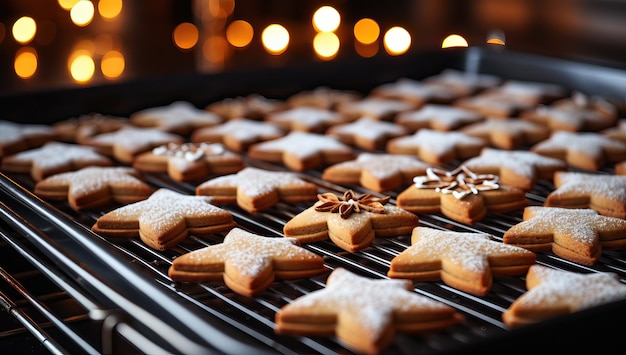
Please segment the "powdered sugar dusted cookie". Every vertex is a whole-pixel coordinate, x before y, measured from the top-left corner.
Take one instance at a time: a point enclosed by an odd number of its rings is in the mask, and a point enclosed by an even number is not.
[[[597,211],[590,209],[575,209],[535,206],[529,206],[524,209],[523,221],[513,226],[503,234],[503,243],[519,246],[534,251],[552,251],[557,255],[565,259],[584,265],[593,265],[600,257],[603,249],[626,249],[626,220],[620,218],[599,215]]]
[[[440,85],[432,85],[413,79],[404,77],[398,79],[394,82],[382,84],[372,89],[369,95],[386,98],[402,100],[414,104],[417,108],[427,103],[436,103],[447,104],[460,97],[457,93],[448,87]]]
[[[286,101],[289,106],[294,107],[303,107],[301,106],[314,107],[332,110],[340,103],[354,101],[361,99],[362,95],[356,91],[335,89],[325,86],[321,86],[310,90],[300,91],[289,97]]]
[[[40,181],[49,176],[64,172],[77,170],[89,166],[108,166],[112,165],[112,161],[107,157],[96,152],[93,148],[74,144],[57,142],[51,141],[40,147],[20,152],[3,158],[1,166],[3,171],[19,173],[30,173],[31,177],[36,181]]]
[[[183,137],[176,134],[165,132],[155,128],[145,128],[129,126],[113,132],[100,134],[85,140],[82,144],[94,147],[103,154],[110,156],[123,163],[131,164],[137,155],[151,150],[156,147],[169,143],[178,144],[182,144],[184,141]]]
[[[532,146],[531,151],[543,155],[563,160],[573,167],[586,170],[596,171],[602,168],[607,164],[626,160],[626,143],[616,140],[611,139],[598,133],[590,132],[576,132],[556,131],[547,139]]]
[[[22,124],[9,121],[0,120],[0,158],[30,149],[37,148],[57,138],[57,134],[51,127],[46,125],[26,124]]]
[[[560,85],[551,83],[533,81],[515,80],[508,80],[501,85],[493,89],[491,89],[502,94],[517,98],[521,100],[526,101],[532,104],[538,104],[550,102],[565,97],[566,93],[565,88]]]
[[[245,166],[241,156],[225,149],[223,145],[219,143],[185,143],[181,144],[169,143],[152,149],[151,151],[140,154],[133,160],[133,167],[141,171],[148,172],[167,173],[173,180],[181,182],[197,181],[213,175],[220,175],[233,173],[241,170]]]
[[[217,177],[202,183],[196,187],[196,194],[210,196],[214,204],[223,204],[236,203],[243,209],[249,212],[254,213],[267,209],[275,205],[280,201],[290,203],[311,202],[317,200],[317,185],[304,180],[294,173],[290,172],[270,171],[251,167],[247,167],[235,174]]]
[[[523,248],[504,244],[494,240],[492,236],[488,234],[447,231],[426,227],[417,227],[412,231],[411,246],[391,260],[388,276],[392,278],[403,278],[418,281],[436,281],[441,280],[448,285],[455,288],[475,295],[484,296],[490,291],[494,277],[520,275],[525,274],[530,266],[535,263],[536,257],[534,253]]]
[[[583,274],[562,270],[553,269],[542,265],[533,265],[529,270],[526,276],[526,286],[528,290],[512,303],[502,316],[505,323],[510,327],[517,327],[534,323],[616,301],[626,299],[626,286],[621,282],[616,274],[606,272]]]
[[[608,128],[600,131],[599,133],[607,137],[612,139],[621,141],[626,143],[626,118],[622,118],[624,119],[619,119],[614,127]]]
[[[205,107],[205,110],[214,113],[227,120],[241,118],[253,120],[262,120],[267,114],[285,109],[288,107],[283,100],[267,98],[258,94],[251,94],[247,96],[239,96],[231,98],[227,98],[211,103]]]
[[[370,194],[358,195],[351,190],[347,190],[341,198],[330,192],[318,195],[319,199],[314,205],[295,216],[284,225],[283,231],[286,237],[295,238],[304,243],[308,243],[330,239],[339,247],[350,252],[361,250],[368,247],[375,237],[387,237],[408,234],[419,223],[416,215],[387,203],[390,197],[376,197]]]
[[[490,148],[484,148],[479,156],[471,158],[463,162],[463,165],[475,172],[481,174],[494,174],[499,175],[500,181],[504,184],[526,190],[532,189],[538,179],[552,180],[556,171],[566,171],[568,167],[567,163],[559,159],[543,156],[533,152],[522,150],[505,150]]]
[[[487,117],[506,118],[517,116],[521,112],[536,107],[535,99],[530,101],[525,98],[507,94],[496,89],[491,89],[472,96],[462,97],[456,100],[452,104],[453,106],[475,111]]]
[[[190,235],[201,237],[230,231],[236,224],[231,213],[211,204],[209,198],[205,196],[192,196],[179,193],[162,187],[156,191],[147,199],[118,208],[106,213],[100,217],[92,227],[93,231],[105,237],[140,238],[147,245],[158,250],[165,250],[180,242]]]
[[[402,191],[397,198],[397,206],[413,213],[441,213],[454,220],[467,224],[472,224],[483,219],[487,212],[507,212],[525,207],[528,203],[524,190],[499,183],[499,176],[492,174],[476,174],[463,165],[456,169],[451,171],[435,168],[428,168],[425,176],[416,176],[414,180],[415,184]]]
[[[337,268],[328,277],[326,287],[295,299],[280,309],[276,314],[276,333],[294,335],[330,336],[335,335],[350,348],[360,353],[369,354],[378,354],[393,341],[395,332],[420,333],[444,329],[462,321],[464,317],[455,311],[452,307],[413,292],[413,284],[407,280],[379,280],[364,278],[342,268]]]
[[[611,216],[621,218],[626,218],[626,176],[622,176],[602,174],[597,174],[578,172],[555,172],[553,179],[556,189],[548,195],[544,204],[544,206],[570,208],[591,208],[606,216]]]
[[[383,97],[368,96],[356,101],[338,103],[335,110],[354,120],[364,117],[368,117],[376,120],[393,121],[398,113],[415,109],[419,107],[414,104],[398,99],[383,98]]]
[[[453,69],[444,69],[441,73],[427,77],[422,80],[424,83],[432,85],[441,85],[450,88],[460,96],[465,96],[474,94],[480,91],[498,86],[503,80],[497,76],[488,74],[464,71]]]
[[[425,163],[413,156],[409,155],[375,154],[373,153],[362,153],[354,160],[338,163],[328,167],[323,171],[322,178],[323,180],[339,184],[359,184],[363,187],[378,192],[382,192],[396,189],[412,183],[413,177],[425,174],[426,170],[430,165]]]
[[[283,136],[287,133],[276,124],[248,119],[240,118],[236,118],[219,125],[201,128],[194,131],[191,136],[191,141],[195,143],[200,143],[204,142],[211,143],[221,143],[230,150],[239,153],[243,153],[247,151],[250,145],[256,143],[278,138]]]
[[[96,135],[116,131],[128,125],[128,119],[121,117],[105,115],[97,113],[92,113],[72,118],[55,123],[52,127],[62,141],[83,144],[84,141]]]
[[[151,107],[132,113],[129,118],[130,123],[136,126],[141,127],[157,128],[163,131],[181,135],[185,135],[200,127],[212,126],[220,123],[224,120],[218,115],[196,107],[189,102],[183,101],[177,101],[165,106]]]
[[[277,163],[282,163],[290,169],[298,172],[310,169],[314,169],[356,158],[353,148],[340,142],[336,139],[332,137],[319,134],[295,131],[290,133],[283,137],[267,141],[254,144],[249,148],[248,153],[250,158]]]
[[[261,236],[236,227],[227,233],[222,243],[213,245],[189,252],[176,258],[169,269],[168,274],[175,281],[192,281],[199,282],[224,280],[225,284],[236,293],[246,296],[254,296],[260,294],[270,286],[275,279],[295,279],[315,276],[328,271],[324,265],[324,261],[322,257],[299,246],[294,239]]]
[[[448,105],[434,104],[426,104],[419,109],[400,113],[399,113],[394,122],[414,132],[424,128],[428,128],[440,131],[451,131],[469,124],[480,122],[484,119],[483,115],[475,111],[469,110]]]
[[[467,159],[479,155],[482,148],[486,147],[488,144],[485,140],[454,131],[448,132],[442,132],[430,129],[422,129],[412,135],[390,139],[387,143],[386,149],[388,153],[394,154],[415,155],[425,162],[432,164],[445,164],[457,159]]]
[[[103,167],[91,166],[74,171],[56,174],[37,182],[34,189],[35,194],[45,199],[54,200],[67,200],[70,206],[77,211],[106,205],[114,202],[127,204],[146,199],[153,193],[153,189],[140,179],[139,173],[134,169],[127,167]]]
[[[285,131],[297,131],[317,133],[323,133],[329,127],[351,121],[352,119],[347,117],[342,114],[332,110],[316,108],[317,107],[296,107],[269,114],[265,117],[265,121],[276,124]]]
[[[534,144],[549,138],[550,134],[550,130],[546,127],[542,125],[514,118],[497,118],[489,117],[485,121],[472,124],[462,127],[459,131],[466,134],[484,139],[489,142],[491,146],[502,149],[515,149]]]
[[[406,135],[410,132],[402,126],[389,122],[376,120],[366,117],[365,117],[349,123],[340,124],[332,126],[326,130],[326,135],[332,136],[337,138],[344,143],[350,145],[369,151],[384,149],[386,144],[389,139]]]

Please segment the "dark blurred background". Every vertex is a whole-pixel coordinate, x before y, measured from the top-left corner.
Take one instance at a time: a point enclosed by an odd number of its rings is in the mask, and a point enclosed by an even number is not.
[[[422,0],[362,1],[335,0],[319,1],[267,0],[263,1],[237,0],[2,0],[0,7],[0,93],[99,85],[142,78],[197,73],[209,73],[235,69],[286,65],[314,61],[347,61],[355,57],[376,57],[396,55],[414,55],[422,51],[441,50],[444,39],[451,34],[461,35],[470,46],[485,47],[490,40],[503,50],[527,52],[626,69],[626,0]],[[333,41],[339,41],[339,47],[330,54],[322,55],[312,47],[314,39],[320,31],[312,25],[313,13],[326,4],[339,12],[341,21],[328,45],[332,52]],[[273,53],[262,44],[262,31],[271,24],[280,24],[289,34],[289,42],[286,48]],[[390,52],[385,46],[384,34],[395,25],[410,34],[410,47],[399,53]],[[355,36],[354,26],[362,19],[374,20],[381,34],[371,43],[360,42]]]

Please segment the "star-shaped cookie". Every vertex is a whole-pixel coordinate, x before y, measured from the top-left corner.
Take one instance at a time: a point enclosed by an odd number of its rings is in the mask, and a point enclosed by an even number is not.
[[[222,117],[214,113],[196,107],[189,102],[183,101],[177,101],[165,106],[151,107],[134,112],[129,117],[129,122],[133,125],[140,127],[153,128],[180,135],[185,135],[190,133],[194,130],[203,127],[216,125],[223,121]]]
[[[568,314],[616,301],[626,299],[626,286],[619,279],[616,273],[603,272],[584,274],[550,268],[542,265],[532,265],[526,276],[526,286],[528,290],[513,302],[502,315],[503,321],[510,327],[516,327],[535,323],[562,315]]]
[[[201,128],[194,131],[191,136],[191,142],[198,143],[206,142],[209,143],[221,143],[230,150],[239,153],[245,153],[252,144],[278,138],[283,136],[287,133],[276,125],[271,123],[241,118],[236,118],[228,121],[222,124],[214,126]]]
[[[302,107],[300,106],[315,107],[325,109],[334,109],[340,103],[354,101],[362,98],[361,94],[355,91],[335,89],[325,86],[320,86],[310,90],[303,90],[296,93],[289,97],[286,101],[289,106],[294,107]]]
[[[275,331],[279,334],[296,335],[334,335],[352,349],[364,354],[378,354],[393,341],[395,332],[420,333],[445,329],[462,321],[464,317],[453,308],[440,302],[413,292],[413,284],[407,280],[369,279],[355,274],[343,268],[337,268],[328,277],[326,287],[295,299],[280,309],[275,315],[276,325]]]
[[[316,133],[323,133],[328,128],[335,125],[346,123],[353,120],[333,110],[310,107],[296,107],[268,114],[265,118],[265,122],[273,123],[279,126],[285,131],[296,131]]]
[[[335,138],[320,134],[294,131],[283,137],[267,141],[254,144],[249,148],[248,153],[250,158],[277,163],[282,163],[287,167],[292,170],[300,172],[309,169],[314,169],[337,163],[355,158],[355,151],[349,146],[340,142]]]
[[[267,114],[287,108],[287,105],[281,100],[268,98],[258,94],[251,94],[247,96],[230,97],[208,104],[204,109],[228,120],[243,118],[253,120],[262,120]]]
[[[128,167],[105,167],[91,166],[74,171],[56,174],[37,182],[34,188],[34,193],[44,199],[57,200],[67,200],[70,206],[77,211],[106,205],[112,202],[127,204],[146,199],[153,193],[153,189],[139,178],[139,174],[136,170]]]
[[[559,159],[543,156],[536,153],[523,150],[505,150],[490,148],[484,148],[479,156],[471,158],[463,162],[464,165],[474,172],[481,174],[494,174],[499,175],[500,180],[503,184],[519,188],[527,191],[533,188],[537,180],[541,179],[552,180],[555,171],[567,171],[567,163]]]
[[[295,279],[315,276],[328,271],[324,264],[324,259],[320,256],[297,245],[294,239],[274,237],[267,237],[251,233],[236,227],[227,233],[222,243],[213,245],[189,252],[178,257],[174,260],[168,272],[169,277],[175,281],[192,281],[199,282],[224,280],[225,284],[236,293],[246,296],[254,296],[260,294],[270,286],[275,279]]]
[[[403,278],[418,281],[436,281],[441,280],[448,285],[455,288],[475,295],[484,296],[490,291],[493,281],[493,277],[504,276],[523,275],[536,260],[535,254],[523,248],[504,244],[494,240],[491,235],[479,233],[467,233],[443,230],[426,227],[417,227],[412,231],[411,246],[391,260],[388,276],[392,278]]]
[[[26,150],[40,147],[44,144],[55,139],[57,135],[53,128],[47,125],[33,124],[22,124],[4,120],[0,120],[0,158]]]
[[[226,232],[236,226],[232,214],[211,204],[209,198],[205,196],[195,196],[185,195],[165,188],[161,188],[154,192],[148,199],[117,208],[101,216],[92,227],[93,231],[105,237],[114,237],[131,238],[140,237],[143,242],[154,249],[163,250],[170,248],[190,235],[201,237],[213,234]]]
[[[503,80],[501,77],[493,75],[447,68],[437,74],[427,77],[422,80],[425,83],[432,85],[441,85],[450,88],[460,96],[466,96],[474,94],[480,91],[495,87],[501,84]]]
[[[364,117],[352,122],[335,125],[326,130],[326,135],[335,137],[344,143],[368,151],[374,151],[384,149],[387,142],[390,139],[403,136],[409,133],[407,129],[400,125],[390,122],[371,119],[371,118]]]
[[[217,177],[202,183],[196,187],[196,194],[211,197],[213,203],[218,205],[222,204],[235,203],[244,210],[253,213],[268,209],[281,201],[288,203],[308,202],[317,200],[317,185],[302,179],[293,172],[272,171],[251,167],[247,167],[235,174]]]
[[[1,165],[3,171],[19,173],[30,173],[32,178],[36,181],[42,180],[48,176],[64,172],[77,170],[84,167],[91,166],[110,166],[113,162],[107,157],[96,152],[94,148],[74,144],[51,141],[38,148],[23,151],[3,158]]]
[[[520,148],[529,145],[535,144],[546,139],[550,136],[550,130],[542,125],[531,122],[520,120],[516,118],[496,118],[490,117],[484,121],[472,124],[462,127],[459,131],[466,134],[484,139],[489,142],[491,146],[502,149],[510,150]]]
[[[371,90],[371,96],[381,97],[391,99],[397,99],[409,102],[419,107],[427,103],[435,103],[446,104],[450,103],[460,96],[455,91],[448,87],[440,85],[429,84],[421,81],[405,77],[402,77],[393,82],[383,84],[376,87]]]
[[[556,172],[553,179],[556,189],[547,196],[544,205],[551,207],[576,208],[590,208],[597,211],[602,215],[622,218],[626,218],[626,176],[616,175],[586,173],[582,172]]]
[[[372,242],[375,237],[388,237],[409,234],[419,221],[417,215],[387,203],[388,197],[378,198],[369,194],[357,195],[351,190],[347,190],[341,198],[336,196],[331,192],[319,195],[319,201],[312,206],[295,216],[284,225],[283,230],[285,237],[295,238],[304,243],[308,243],[330,239],[338,246],[346,251],[353,252],[367,248]]]
[[[424,128],[428,128],[439,131],[451,131],[470,124],[480,122],[484,120],[484,116],[478,112],[448,105],[432,104],[426,104],[419,109],[400,113],[399,113],[394,122],[414,132]]]
[[[403,100],[372,96],[368,96],[357,100],[338,103],[335,109],[339,112],[354,120],[364,117],[368,117],[376,120],[393,121],[398,113],[405,111],[413,110],[419,107],[414,104]]]
[[[593,265],[600,257],[603,249],[617,249],[621,250],[626,248],[626,219],[604,216],[591,209],[576,209],[536,206],[529,206],[524,209],[523,221],[513,226],[503,234],[503,243],[518,246],[534,251],[552,251],[557,255],[565,259],[584,265]]]
[[[361,186],[376,192],[382,192],[396,189],[411,184],[414,176],[424,174],[426,170],[430,165],[422,161],[411,155],[399,155],[379,153],[364,153],[359,154],[356,160],[347,161],[335,164],[326,168],[323,172],[322,177],[323,180],[339,184],[360,184]]]
[[[592,132],[578,132],[556,131],[549,138],[534,145],[530,149],[534,152],[546,156],[548,156],[566,161],[572,167],[592,171],[596,171],[602,168],[608,163],[615,163],[621,161],[626,160],[626,143],[621,141],[612,139],[598,133]]]

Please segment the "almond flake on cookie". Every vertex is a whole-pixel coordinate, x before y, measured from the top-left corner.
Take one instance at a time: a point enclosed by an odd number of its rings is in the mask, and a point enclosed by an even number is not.
[[[626,285],[620,282],[617,274],[610,272],[602,272],[583,274],[562,270],[553,269],[539,264],[531,266],[526,276],[526,283],[527,291],[515,300],[501,316],[506,325],[512,328],[539,322],[559,316],[576,312],[612,302],[626,299]]]
[[[363,187],[378,192],[393,190],[400,187],[411,184],[414,176],[424,174],[426,170],[430,165],[411,155],[401,155],[370,153],[362,153],[354,160],[338,163],[328,167],[323,171],[322,178],[323,180],[339,184],[359,184]]]
[[[165,188],[161,188],[154,192],[148,199],[117,208],[100,216],[92,227],[93,231],[105,237],[114,238],[134,238],[138,237],[147,245],[157,250],[164,250],[172,247],[190,235],[201,237],[219,233],[224,233],[232,229],[236,224],[231,213],[211,204],[210,198],[203,196],[194,196],[182,194]]]
[[[324,134],[335,137],[346,144],[360,148],[369,151],[374,151],[384,148],[388,140],[392,138],[404,136],[410,132],[402,126],[391,122],[376,120],[367,117],[363,117],[353,122],[335,125],[327,129]]]
[[[218,115],[196,107],[189,102],[183,101],[177,101],[165,106],[151,107],[137,111],[131,114],[128,121],[135,126],[142,127],[156,128],[163,131],[181,135],[185,135],[200,127],[212,126],[220,123],[224,120]]]
[[[337,268],[329,276],[326,282],[326,287],[295,299],[281,308],[276,314],[276,333],[297,336],[335,336],[347,346],[358,353],[367,354],[378,354],[393,342],[395,333],[399,332],[415,334],[442,330],[462,322],[464,317],[453,308],[443,303],[413,292],[413,284],[407,280],[371,279],[357,275],[343,268]]]
[[[324,264],[324,259],[320,256],[297,245],[297,241],[293,239],[274,237],[267,237],[248,232],[235,226],[226,235],[222,243],[209,246],[186,253],[176,258],[169,269],[168,274],[173,281],[191,281],[195,282],[218,281],[223,280],[230,289],[239,294],[252,297],[264,292],[276,279],[286,280],[312,277],[329,271]]]
[[[153,193],[153,189],[139,178],[139,173],[134,169],[127,167],[105,167],[91,166],[74,171],[56,174],[37,182],[34,188],[34,193],[44,199],[59,200],[67,200],[70,206],[77,211],[106,205],[112,202],[123,203],[131,203],[146,199]]]
[[[489,142],[493,147],[510,150],[537,143],[550,137],[550,130],[542,125],[514,118],[497,118],[489,117],[485,121],[465,126],[458,131],[473,136],[481,138]]]
[[[484,121],[484,116],[478,112],[448,105],[434,104],[426,104],[419,109],[400,113],[399,113],[394,122],[414,132],[424,128],[428,128],[440,131],[451,131],[469,124]]]
[[[34,124],[22,124],[4,120],[0,120],[0,158],[30,149],[37,148],[48,142],[52,141],[58,136],[52,127],[46,125]]]
[[[530,266],[535,263],[536,258],[534,253],[523,248],[509,245],[494,240],[492,235],[480,233],[465,233],[441,230],[425,227],[417,227],[412,231],[411,246],[391,260],[388,276],[392,278],[410,279],[416,281],[442,281],[450,286],[475,295],[484,296],[490,291],[493,281],[493,277],[521,275],[525,274]]]
[[[286,131],[296,131],[316,133],[322,133],[328,128],[335,125],[346,123],[352,120],[342,114],[332,110],[324,109],[313,107],[303,107],[292,108],[269,114],[265,118],[265,122],[274,123]]]
[[[536,206],[529,206],[524,209],[523,221],[513,226],[504,233],[503,240],[505,244],[515,245],[534,251],[552,251],[558,256],[582,265],[593,265],[600,257],[603,249],[621,250],[626,249],[626,220],[619,218],[600,215],[597,211],[590,209],[577,209]]]
[[[504,150],[489,148],[484,148],[479,156],[471,158],[463,162],[464,166],[477,173],[484,174],[494,174],[498,175],[500,180],[503,184],[523,189],[527,191],[533,188],[537,180],[541,179],[552,180],[555,171],[566,171],[568,167],[564,161],[554,158],[543,156],[533,152],[518,150]]]
[[[249,212],[254,213],[267,209],[275,205],[280,201],[291,203],[309,202],[317,200],[317,185],[302,179],[296,174],[291,172],[271,171],[251,167],[247,167],[235,174],[217,177],[202,183],[196,187],[196,194],[211,197],[214,204],[237,203],[241,208]]]
[[[547,197],[544,205],[551,207],[578,208],[591,208],[603,215],[621,218],[626,218],[626,176],[577,172],[556,172],[553,179],[556,189],[551,192]]]
[[[265,122],[242,118],[236,118],[215,126],[200,128],[194,131],[191,136],[191,141],[195,143],[200,143],[204,142],[211,143],[221,143],[229,149],[235,152],[241,153],[246,152],[250,145],[256,143],[282,137],[287,133],[276,124]]]

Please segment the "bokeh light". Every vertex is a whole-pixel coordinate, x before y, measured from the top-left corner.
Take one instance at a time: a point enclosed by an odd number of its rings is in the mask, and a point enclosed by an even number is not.
[[[282,54],[288,47],[290,38],[289,33],[286,28],[281,25],[277,24],[271,24],[264,29],[262,33],[262,43],[267,52],[274,55]]]
[[[339,37],[338,39],[337,35],[331,32],[320,32],[315,35],[313,43],[314,50],[318,57],[328,60],[334,58],[337,54],[339,50],[340,44]]]
[[[66,10],[70,10],[79,0],[58,0],[58,3],[62,9]]]
[[[184,22],[178,25],[177,25],[173,32],[172,37],[175,45],[181,49],[186,50],[193,48],[198,42],[199,36],[199,31],[197,27],[193,24],[188,22]]]
[[[118,51],[113,50],[104,54],[101,60],[101,65],[100,63],[101,70],[104,76],[109,79],[114,79],[120,77],[124,71],[125,67],[125,61],[124,57],[122,53]]]
[[[214,35],[207,38],[204,42],[202,48],[202,53],[205,60],[209,63],[213,65],[223,65],[225,61],[229,56],[229,51],[228,44],[223,37]]]
[[[361,43],[365,44],[369,44],[373,43],[378,40],[380,33],[380,28],[376,21],[368,18],[363,18],[357,22],[354,26],[353,32],[356,40]]]
[[[95,10],[93,3],[89,0],[79,0],[70,10],[70,17],[73,23],[78,26],[81,27],[87,26],[93,19]]]
[[[32,17],[24,16],[16,20],[13,25],[12,29],[12,33],[14,38],[18,43],[22,44],[26,44],[30,42],[34,37],[37,31],[37,26],[35,21]]]
[[[411,36],[407,30],[403,28],[398,26],[394,26],[387,31],[384,36],[383,40],[385,48],[388,54],[394,55],[398,55],[403,54],[409,50],[411,43]]]
[[[241,48],[249,45],[252,40],[254,33],[253,27],[248,22],[241,20],[236,20],[229,25],[226,30],[226,38],[229,43],[234,46]]]
[[[37,56],[37,52],[33,48],[29,47],[23,47],[18,50],[15,57],[14,64],[14,69],[17,76],[23,79],[27,79],[33,77],[37,70],[38,62]]]
[[[318,9],[315,12],[312,19],[312,23],[316,31],[323,32],[332,32],[336,30],[339,26],[341,21],[341,17],[338,11],[334,8],[330,6],[323,6]]]
[[[110,20],[114,19],[121,13],[123,6],[122,0],[99,0],[98,5],[98,13],[106,20]]]
[[[69,64],[70,74],[73,79],[77,82],[82,83],[89,81],[93,76],[95,72],[95,64],[93,59],[88,52],[84,51],[80,51],[73,56]]]
[[[443,40],[441,48],[462,47],[468,47],[468,42],[462,36],[455,34],[453,34],[448,36]]]

